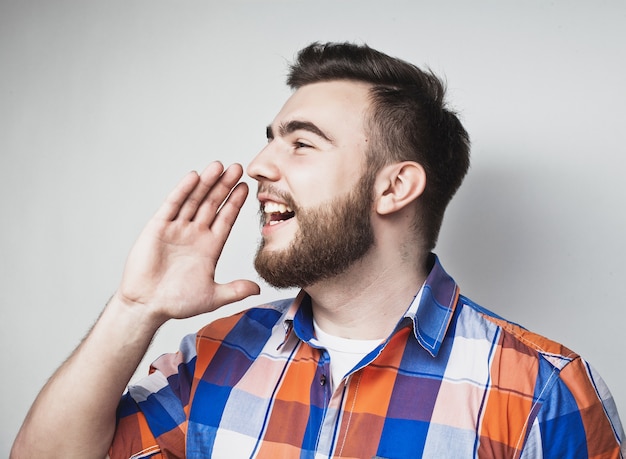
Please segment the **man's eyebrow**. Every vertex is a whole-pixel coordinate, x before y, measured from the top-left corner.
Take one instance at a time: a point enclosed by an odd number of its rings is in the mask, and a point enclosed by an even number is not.
[[[313,123],[308,121],[293,120],[283,124],[280,124],[278,128],[280,136],[284,136],[295,131],[302,130],[310,132],[322,138],[327,141],[333,143],[332,139],[326,134],[317,126]],[[268,139],[274,139],[274,132],[272,126],[268,125],[266,129],[266,134]]]

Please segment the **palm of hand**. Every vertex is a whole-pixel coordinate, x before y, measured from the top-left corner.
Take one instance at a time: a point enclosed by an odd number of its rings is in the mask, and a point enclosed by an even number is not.
[[[259,292],[259,285],[247,280],[240,280],[218,285],[214,280],[215,268],[222,249],[247,195],[247,186],[242,183],[236,185],[242,174],[241,166],[235,165],[224,171],[220,163],[213,163],[200,175],[191,172],[174,190],[140,235],[128,258],[119,293],[127,302],[150,307],[150,312],[164,321],[170,318],[184,318],[214,310],[224,305]]]

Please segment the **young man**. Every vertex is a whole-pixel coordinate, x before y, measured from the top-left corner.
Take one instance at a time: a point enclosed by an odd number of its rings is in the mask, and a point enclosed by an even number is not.
[[[245,279],[222,285],[213,282],[216,261],[247,193],[240,165],[211,164],[202,174],[189,174],[174,190],[141,235],[130,254],[121,285],[87,338],[45,386],[29,413],[14,446],[14,457],[125,457],[454,457],[621,457],[624,453],[623,430],[607,387],[589,365],[568,349],[496,316],[468,300],[432,253],[446,206],[461,183],[469,164],[469,138],[455,115],[445,108],[443,86],[435,76],[367,47],[344,44],[314,44],[301,51],[287,81],[295,91],[268,128],[268,144],[248,166],[248,174],[257,181],[262,217],[262,240],[254,264],[261,276],[276,287],[301,286],[298,297],[263,306],[211,323],[195,335],[185,338],[177,354],[163,356],[153,364],[154,372],[119,398],[156,331],[167,319],[193,316],[258,293],[258,285]]]

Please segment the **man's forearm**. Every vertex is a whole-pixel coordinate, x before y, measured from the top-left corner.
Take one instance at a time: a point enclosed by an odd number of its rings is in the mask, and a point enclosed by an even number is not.
[[[68,359],[55,373],[44,387],[29,412],[14,444],[11,457],[60,457],[101,458],[105,456],[114,434],[116,409],[121,395],[146,351],[159,325],[158,321],[148,317],[141,306],[128,306],[114,296],[89,334]]]

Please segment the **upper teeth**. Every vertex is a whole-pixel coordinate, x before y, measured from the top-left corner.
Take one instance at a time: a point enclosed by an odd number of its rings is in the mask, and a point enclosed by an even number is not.
[[[279,213],[292,212],[293,210],[285,204],[273,202],[266,202],[264,205],[264,212],[267,213],[274,213],[278,212]]]

